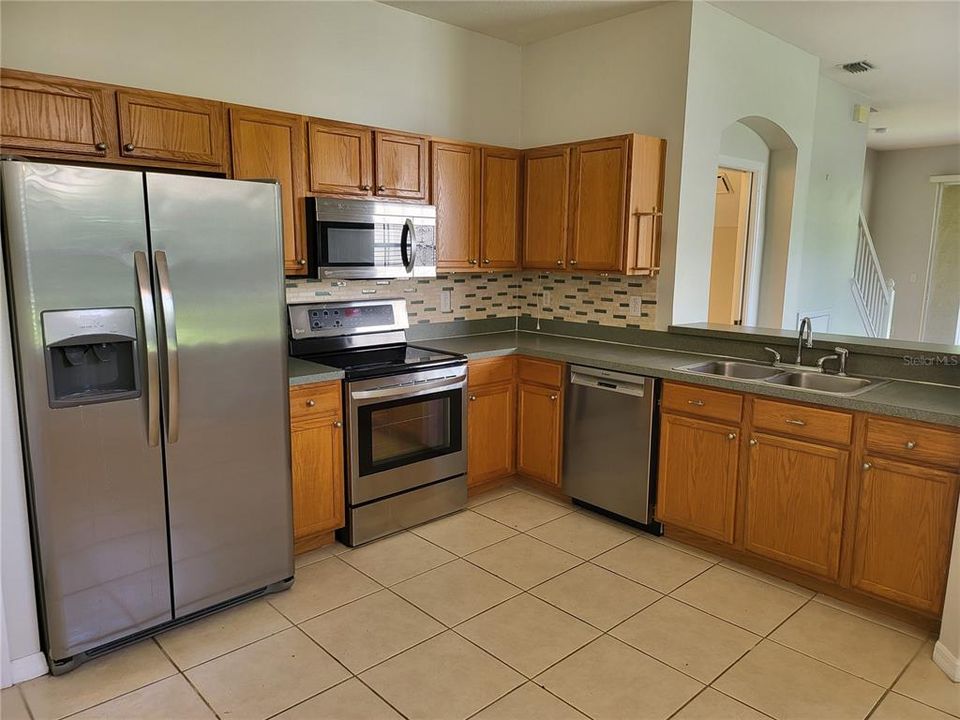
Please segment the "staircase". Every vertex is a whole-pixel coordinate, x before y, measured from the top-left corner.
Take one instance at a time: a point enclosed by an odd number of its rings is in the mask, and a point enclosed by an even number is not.
[[[858,224],[858,236],[854,268],[850,282],[852,292],[867,334],[872,337],[889,338],[891,329],[895,294],[893,279],[884,277],[865,218],[860,212]]]

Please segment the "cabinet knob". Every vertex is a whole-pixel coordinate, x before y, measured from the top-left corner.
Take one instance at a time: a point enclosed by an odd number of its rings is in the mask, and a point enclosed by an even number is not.
[[[913,449],[917,446],[915,441],[907,441],[905,444],[905,448],[908,449]]]
[[[369,184],[365,184],[361,186],[360,189],[364,191],[368,191],[372,188],[371,187]]]
[[[872,468],[872,464],[868,462],[864,462],[862,466],[863,470],[868,470]]]
[[[470,395],[469,398],[470,401],[476,401],[477,397],[474,395]]]
[[[311,399],[306,401],[306,406],[309,407],[314,407],[316,404],[315,400]]]
[[[478,263],[477,259],[473,258],[468,260],[469,264],[474,265],[475,265]]]
[[[562,266],[564,261],[562,260],[564,259],[558,259],[556,262],[557,266]]]
[[[749,445],[754,446],[756,446],[758,443],[759,442],[755,439],[750,439],[749,444]]]
[[[107,150],[107,144],[104,142],[97,142],[94,147],[96,151],[103,152]]]
[[[342,421],[338,420],[336,420],[335,422],[334,420],[333,426],[337,428],[342,428],[343,424]]]
[[[552,401],[556,401],[558,398],[559,397],[555,394],[553,394],[549,396],[549,399]]]
[[[571,259],[569,262],[570,265],[576,265],[578,261],[575,259]]]
[[[307,264],[305,259],[299,259],[298,262],[298,264],[302,266]]]
[[[135,148],[134,144],[130,143],[126,143],[123,147],[123,150],[127,152],[132,152]]]
[[[484,258],[483,261],[484,264],[490,264],[491,262],[492,261],[488,258]]]
[[[732,432],[727,434],[727,439],[732,440],[736,439],[737,435],[736,434]]]
[[[380,192],[382,192],[386,190],[386,187],[383,185],[378,185],[377,190]]]

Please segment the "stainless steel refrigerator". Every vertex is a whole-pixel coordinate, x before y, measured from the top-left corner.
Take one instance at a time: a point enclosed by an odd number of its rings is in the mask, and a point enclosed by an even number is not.
[[[58,673],[126,641],[247,598],[289,586],[293,573],[286,350],[278,189],[275,184],[156,173],[77,167],[4,160],[2,168],[3,235],[34,550],[44,646],[52,671]]]

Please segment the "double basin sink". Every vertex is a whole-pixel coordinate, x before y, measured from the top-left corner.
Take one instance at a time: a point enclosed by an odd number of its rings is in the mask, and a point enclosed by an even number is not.
[[[850,396],[859,394],[880,384],[869,379],[825,374],[816,371],[794,370],[737,361],[708,361],[680,367],[676,369],[695,373],[761,382],[797,389],[837,395]]]

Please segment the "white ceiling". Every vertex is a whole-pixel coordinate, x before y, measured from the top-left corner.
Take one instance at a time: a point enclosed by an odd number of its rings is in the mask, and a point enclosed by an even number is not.
[[[928,146],[960,142],[960,1],[928,2],[919,0],[840,2],[817,0],[794,2],[782,0],[713,0],[713,4],[745,21],[821,58],[821,70],[824,75],[867,96],[878,111],[870,116],[869,146],[880,149]],[[852,75],[835,68],[838,64],[863,59],[870,61],[877,68],[861,75]],[[877,127],[887,127],[885,135],[872,132]]]
[[[927,0],[710,0],[715,6],[820,58],[823,74],[867,96],[878,111],[870,116],[869,146],[880,149],[939,145],[960,142],[960,0],[931,1]],[[655,6],[661,2],[628,0],[381,0],[384,4],[521,45]],[[836,68],[837,64],[865,59],[877,68],[863,75],[851,75]],[[872,131],[876,128],[888,128],[883,135]]]
[[[384,4],[507,41],[519,45],[532,43],[582,27],[636,12],[659,4],[663,1],[614,0],[381,0]]]

